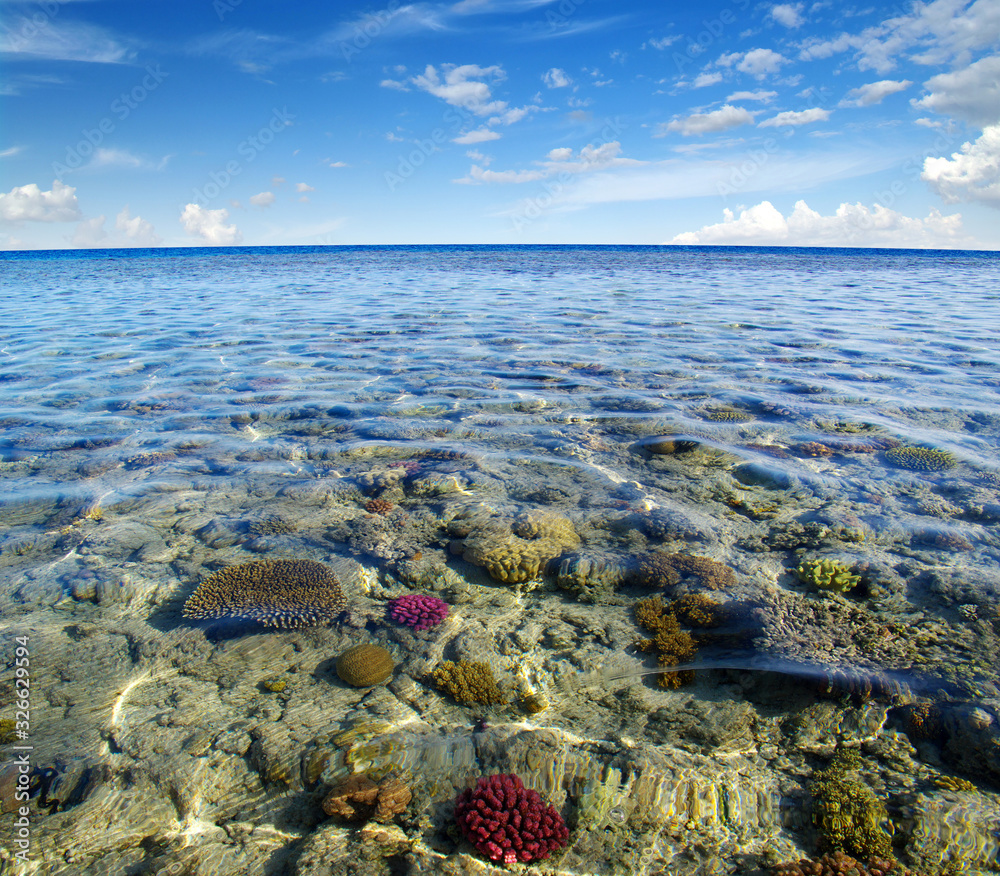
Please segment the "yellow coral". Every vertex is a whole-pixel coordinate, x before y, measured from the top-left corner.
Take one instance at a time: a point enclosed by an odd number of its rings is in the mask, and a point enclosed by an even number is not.
[[[533,579],[544,573],[547,564],[580,545],[580,539],[568,518],[550,511],[536,511],[519,515],[511,521],[494,518],[469,533],[462,547],[462,556],[468,562],[485,568],[493,579],[506,583],[522,583]]]
[[[503,704],[507,701],[499,687],[490,666],[486,662],[461,660],[457,662],[447,661],[440,664],[432,674],[435,684],[442,690],[449,694],[458,702],[464,705],[491,704]]]

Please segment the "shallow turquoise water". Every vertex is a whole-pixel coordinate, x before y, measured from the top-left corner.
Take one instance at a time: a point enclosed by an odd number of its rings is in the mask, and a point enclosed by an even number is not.
[[[998,718],[996,694],[1000,539],[1000,258],[990,253],[735,248],[395,247],[57,252],[0,255],[5,292],[0,327],[0,558],[10,575],[0,595],[7,638],[30,626],[56,667],[64,656],[48,634],[70,625],[121,626],[148,644],[119,668],[123,682],[160,666],[181,633],[212,639],[177,616],[177,608],[207,571],[267,555],[357,562],[372,576],[356,599],[362,621],[330,631],[330,648],[359,630],[390,646],[421,693],[405,702],[446,736],[479,714],[451,703],[429,706],[433,634],[412,642],[375,620],[379,605],[404,590],[430,590],[464,608],[443,657],[482,656],[535,667],[521,676],[506,667],[512,709],[490,715],[498,725],[524,720],[526,688],[552,691],[546,726],[615,744],[625,727],[608,704],[577,714],[558,694],[624,679],[653,700],[630,732],[652,747],[691,744],[648,718],[680,702],[655,685],[656,656],[635,650],[634,604],[643,597],[698,592],[743,606],[755,618],[737,645],[705,642],[692,665],[716,668],[699,680],[697,698],[730,700],[740,684],[761,715],[780,709],[787,679],[818,679],[828,690],[788,694],[789,716],[826,700],[858,711],[854,678],[892,677],[921,703],[993,716],[980,734],[957,729],[916,758],[965,776],[994,801],[1000,770],[994,754],[952,751],[993,743]],[[542,557],[538,577],[505,583],[469,547],[485,515],[502,522],[544,512],[572,522],[576,536]],[[735,570],[737,586],[721,594],[697,579],[659,589],[634,578],[641,557],[656,551],[710,558]],[[64,771],[72,749],[100,759],[102,749],[70,734],[58,709],[60,674],[47,677],[37,762]],[[847,564],[863,582],[847,596],[812,590],[794,574],[799,563],[819,556]],[[942,470],[911,469],[893,462],[895,447],[929,449],[949,460]],[[691,444],[679,453],[649,453],[649,437],[678,435]],[[906,702],[886,704],[883,726],[907,734]],[[585,810],[567,782],[561,793],[569,817]],[[129,599],[101,596],[123,577],[133,589]],[[384,520],[365,506],[375,498],[396,507]],[[612,571],[577,575],[580,557]],[[996,852],[977,847],[969,862],[996,861]],[[805,828],[793,825],[788,836],[808,851]],[[620,872],[587,868],[581,845],[572,872]],[[905,807],[901,791],[891,798],[901,825]],[[124,537],[138,523],[157,535]],[[919,862],[925,846],[899,844]],[[565,648],[566,629],[580,640],[576,651]],[[803,746],[802,763],[822,749]],[[759,678],[777,675],[777,693]]]

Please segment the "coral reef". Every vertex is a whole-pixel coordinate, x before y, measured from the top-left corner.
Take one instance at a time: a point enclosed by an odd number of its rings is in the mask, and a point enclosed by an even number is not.
[[[565,557],[560,564],[556,579],[557,585],[561,588],[575,593],[580,602],[605,602],[613,599],[617,586],[626,579],[626,571],[622,563],[609,556],[577,553]]]
[[[814,559],[801,562],[795,572],[801,582],[823,590],[828,590],[846,593],[853,589],[860,581],[860,576],[852,574],[850,567],[830,559]]]
[[[369,687],[382,683],[391,676],[394,669],[394,662],[390,653],[384,648],[368,643],[364,643],[352,647],[339,656],[336,662],[336,671],[341,680],[355,687]]]
[[[511,521],[502,518],[492,517],[468,531],[460,548],[463,559],[475,565],[485,568],[493,579],[505,583],[522,583],[538,577],[544,572],[548,563],[562,556],[566,552],[580,546],[580,539],[569,519],[552,511],[533,511],[519,515]]]
[[[492,670],[487,662],[460,660],[458,662],[446,661],[442,663],[434,670],[432,677],[437,687],[450,695],[459,703],[465,705],[476,705],[505,704],[507,700],[498,685]]]
[[[749,412],[734,408],[719,408],[707,410],[703,414],[704,418],[710,421],[719,422],[723,422],[742,423],[751,421],[755,419],[753,415]]]
[[[12,719],[0,719],[0,744],[6,745],[14,742],[17,737],[15,733],[16,722]]]
[[[350,775],[331,789],[323,800],[322,807],[327,815],[353,821],[366,821],[373,819],[378,822],[387,823],[404,811],[412,798],[411,789],[396,775],[387,776],[377,783],[364,774]]]
[[[825,458],[833,455],[834,450],[828,446],[820,442],[810,441],[797,445],[795,449],[804,456]]]
[[[346,606],[346,600],[338,580],[326,566],[310,560],[262,560],[224,568],[210,575],[200,583],[184,605],[183,617],[196,620],[217,619],[239,619],[255,621],[266,626],[285,628],[295,628],[333,622]]]
[[[885,806],[861,779],[858,772],[861,766],[860,754],[855,749],[839,749],[828,768],[815,774],[810,789],[813,796],[813,820],[820,833],[822,848],[834,852],[839,850],[866,858],[891,859],[891,837],[881,826],[889,820]]]
[[[569,833],[562,816],[534,790],[526,788],[520,778],[513,774],[499,774],[479,778],[475,787],[458,794],[455,805],[455,819],[464,837],[481,853],[494,862],[513,863],[517,862],[526,863],[547,858],[553,852],[567,845]]]
[[[432,596],[419,594],[406,594],[390,600],[388,608],[388,617],[395,622],[408,626],[417,631],[422,631],[442,623],[449,613],[449,605],[441,599]]]
[[[866,865],[841,851],[830,853],[816,859],[802,859],[797,862],[779,864],[770,868],[770,876],[920,876],[912,871],[901,867],[891,858],[886,859],[870,858]]]
[[[931,472],[945,470],[956,465],[955,457],[950,452],[926,447],[904,445],[888,449],[884,454],[884,458],[893,465],[910,470]]]
[[[638,583],[645,586],[670,587],[690,579],[702,587],[713,590],[727,590],[735,587],[736,579],[732,569],[723,564],[705,557],[678,553],[668,554],[657,550],[642,555],[639,559],[634,577]]]
[[[382,498],[372,498],[365,503],[364,507],[367,512],[381,515],[385,515],[392,511],[394,505],[390,502]]]
[[[654,639],[639,640],[635,646],[644,651],[655,651],[658,656],[658,665],[665,668],[692,660],[697,650],[697,644],[691,634],[682,630],[675,614],[665,606],[661,598],[657,596],[641,600],[635,606],[636,619],[640,626],[654,634]],[[675,688],[693,680],[693,671],[671,672],[667,671],[658,677],[658,685],[665,688]]]

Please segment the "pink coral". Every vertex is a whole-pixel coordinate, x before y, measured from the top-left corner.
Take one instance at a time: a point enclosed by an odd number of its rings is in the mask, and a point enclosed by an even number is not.
[[[565,847],[568,841],[569,832],[561,815],[534,790],[525,788],[520,778],[513,774],[499,774],[479,778],[476,787],[462,792],[456,800],[455,813],[456,820],[465,838],[480,852],[494,862],[513,863],[519,861],[523,863],[546,858],[555,850]]]
[[[449,608],[447,603],[435,597],[418,594],[406,594],[390,601],[388,615],[394,622],[406,625],[417,631],[425,630],[442,622],[448,616]]]

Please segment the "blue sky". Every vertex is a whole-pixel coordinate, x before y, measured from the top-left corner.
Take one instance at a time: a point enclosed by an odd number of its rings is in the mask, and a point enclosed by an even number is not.
[[[914,4],[713,0],[697,4],[595,0],[461,0],[457,2],[287,3],[270,0],[0,0],[0,248],[385,243],[666,243],[1000,248],[1000,4],[995,0],[941,0]]]

